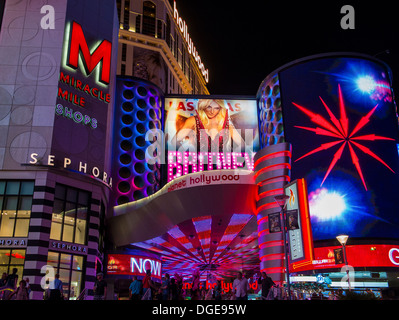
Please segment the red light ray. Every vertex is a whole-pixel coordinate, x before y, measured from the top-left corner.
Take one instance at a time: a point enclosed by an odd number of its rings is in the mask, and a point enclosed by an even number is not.
[[[322,135],[334,137],[341,138],[343,137],[339,135],[331,132],[329,131],[318,127],[314,128],[305,127],[299,126],[294,126],[302,129],[315,132],[318,135]]]
[[[341,140],[337,141],[336,141],[328,143],[323,144],[319,147],[309,152],[296,160],[295,161],[295,162],[298,161],[303,158],[315,153],[325,150],[327,150],[336,145],[339,143],[343,143],[342,142]]]
[[[360,177],[361,177],[362,182],[366,191],[367,191],[367,188],[360,165],[359,160],[356,154],[351,145],[351,142],[348,143],[349,147],[352,160],[352,161],[356,168]]]
[[[332,124],[330,124],[320,115],[316,114],[305,108],[293,102],[294,105],[308,116],[312,122],[324,127],[326,130],[317,127],[313,128],[298,126],[295,127],[305,130],[311,131],[318,135],[324,135],[339,139],[339,140],[323,144],[319,147],[312,150],[299,158],[295,160],[295,162],[318,152],[329,149],[340,143],[343,143],[339,149],[335,153],[327,171],[321,183],[322,186],[323,184],[341,157],[345,148],[346,142],[348,142],[349,150],[353,163],[361,179],[366,190],[367,191],[364,175],[360,165],[359,158],[356,153],[351,144],[355,146],[363,152],[369,155],[388,168],[391,172],[395,173],[383,160],[368,148],[352,140],[365,141],[388,140],[394,141],[394,139],[373,134],[368,134],[355,137],[354,135],[366,126],[369,122],[378,105],[377,105],[361,118],[351,133],[349,135],[349,123],[346,112],[346,109],[340,85],[338,85],[340,119],[337,118],[321,97],[319,97],[329,115]]]
[[[395,141],[395,139],[389,138],[387,137],[377,136],[374,134],[368,134],[370,135],[365,135],[351,138],[351,140],[365,140],[369,141],[382,140],[388,140]]]
[[[332,122],[340,132],[343,138],[344,137],[345,137],[344,131],[339,121],[335,116],[327,105],[321,97],[319,95],[319,97],[323,104],[327,112],[329,113],[330,119]]]
[[[371,156],[378,161],[388,168],[391,172],[395,173],[385,162],[368,148],[353,141],[351,141],[352,143],[365,153]]]
[[[346,140],[342,145],[337,151],[334,155],[333,158],[332,162],[331,162],[329,167],[327,171],[321,184],[321,186],[322,186],[324,182],[332,170],[335,165],[341,157],[345,146],[346,144]]]
[[[377,104],[375,107],[368,112],[366,116],[362,117],[361,119],[356,126],[352,132],[349,136],[350,137],[351,137],[367,124],[370,120],[371,115],[372,115],[378,106]]]
[[[348,132],[348,119],[346,113],[346,111],[342,94],[342,92],[339,84],[338,86],[339,98],[340,116],[341,114],[340,122],[342,126],[344,132],[344,136],[347,136]]]
[[[301,106],[293,102],[293,104],[303,112],[309,116],[311,121],[338,135],[340,135],[339,131],[331,125],[328,121],[318,114],[316,114]]]

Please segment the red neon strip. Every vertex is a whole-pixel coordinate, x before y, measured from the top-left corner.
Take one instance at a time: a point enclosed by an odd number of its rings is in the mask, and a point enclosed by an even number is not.
[[[283,182],[290,182],[291,179],[290,176],[282,175],[283,176],[273,177],[269,179],[265,180],[264,180],[258,183],[257,185],[260,186],[264,186],[272,183]]]
[[[306,261],[304,262],[293,263],[292,265],[292,269],[295,270],[295,269],[303,267],[308,265],[312,265],[312,262],[310,261]]]
[[[274,189],[265,191],[259,194],[258,195],[259,199],[265,198],[265,197],[277,194],[282,194],[284,189],[282,188],[277,188],[279,189]]]
[[[278,207],[279,209],[279,205],[278,204],[274,202],[275,203],[271,202],[273,203],[269,203],[261,206],[257,208],[256,213],[257,214],[261,211],[267,209],[276,208]],[[259,222],[260,221],[265,218],[265,217],[263,218],[259,220],[258,219],[258,224]]]
[[[304,244],[305,251],[305,255],[308,261],[313,261],[313,240],[310,222],[310,216],[309,212],[308,199],[307,195],[308,195],[306,184],[304,179],[298,179],[298,193],[299,203],[301,218],[301,223],[303,226],[303,230],[302,234],[304,239],[305,245]]]
[[[283,240],[275,240],[273,241],[269,241],[259,244],[259,248],[261,249],[265,248],[278,247],[283,246]]]
[[[255,178],[259,176],[259,175],[264,173],[267,172],[280,169],[284,169],[289,168],[287,169],[291,170],[291,165],[288,163],[283,163],[281,164],[277,164],[268,166],[259,170],[260,171],[255,172],[254,178],[255,176]]]
[[[272,268],[267,268],[261,269],[261,272],[266,272],[268,274],[280,273],[284,273],[285,272],[285,268],[281,267],[282,268],[278,267],[274,267]]]
[[[260,237],[265,234],[269,234],[269,229],[267,228],[263,230],[262,229],[259,233],[258,231],[258,237]]]
[[[256,167],[259,163],[269,159],[271,159],[285,156],[289,156],[291,158],[292,155],[290,151],[278,151],[280,152],[271,153],[264,156],[263,156],[257,160],[256,161],[254,164],[254,168],[256,168]]]
[[[284,253],[274,253],[276,254],[271,254],[265,255],[261,257],[260,258],[261,262],[262,261],[268,260],[266,261],[275,260],[282,260],[284,257]]]

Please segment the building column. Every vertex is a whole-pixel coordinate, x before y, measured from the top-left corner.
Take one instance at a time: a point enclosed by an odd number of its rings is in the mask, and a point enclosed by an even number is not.
[[[86,263],[86,267],[84,288],[81,289],[87,289],[85,296],[85,300],[93,300],[93,291],[94,283],[96,279],[96,273],[104,270],[96,270],[96,261],[99,254],[99,247],[98,249],[99,241],[100,212],[101,208],[101,197],[102,196],[98,195],[99,200],[94,197],[98,196],[93,192],[89,210],[89,214],[88,221],[89,225],[88,234],[88,251]]]
[[[280,208],[273,197],[284,193],[283,187],[290,182],[291,162],[291,145],[288,143],[280,143],[268,146],[256,153],[254,160],[255,182],[258,187],[256,203],[258,228],[258,236],[260,267],[260,272],[266,272],[272,278],[275,283],[282,284],[285,278],[284,257],[283,236],[282,232],[269,233],[269,222],[268,218],[269,214],[280,213]]]
[[[38,172],[36,177],[33,197],[29,231],[27,245],[24,268],[24,278],[29,278],[30,287],[32,291],[30,299],[35,300],[43,300],[43,295],[44,291],[41,284],[43,278],[45,274],[41,272],[41,268],[47,264],[48,253],[52,214],[54,201],[55,181],[52,182],[48,179],[47,172]]]

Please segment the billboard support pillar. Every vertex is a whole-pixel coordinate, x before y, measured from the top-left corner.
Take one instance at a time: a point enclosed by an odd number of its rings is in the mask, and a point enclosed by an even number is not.
[[[284,186],[290,182],[291,166],[291,144],[287,143],[281,143],[265,147],[256,154],[254,160],[255,182],[258,187],[257,193],[256,210],[258,226],[258,236],[260,267],[260,272],[266,272],[277,284],[281,284],[285,281],[284,259],[284,248],[283,233],[270,227],[269,214],[273,215],[280,214],[280,207],[274,197],[284,193]]]

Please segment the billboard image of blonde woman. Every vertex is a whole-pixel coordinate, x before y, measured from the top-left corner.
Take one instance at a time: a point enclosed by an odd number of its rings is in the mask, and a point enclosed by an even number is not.
[[[257,108],[255,100],[201,99],[167,98],[165,102],[165,134],[168,157],[168,181],[185,174],[198,171],[220,169],[234,169],[239,168],[251,170],[253,163],[253,157],[259,146],[259,141],[257,125]]]
[[[235,101],[231,102],[221,99],[198,99],[195,107],[195,101],[180,100],[169,104],[170,108],[167,116],[166,125],[166,132],[170,138],[168,146],[168,150],[176,150],[202,152],[234,152],[247,151],[254,148],[254,139],[257,135],[257,127],[255,121],[252,127],[247,124],[253,117],[256,122],[252,112],[256,112],[256,105],[255,109],[243,111],[242,108],[243,103]],[[243,118],[244,112],[247,119]],[[244,126],[239,126],[245,122]]]

